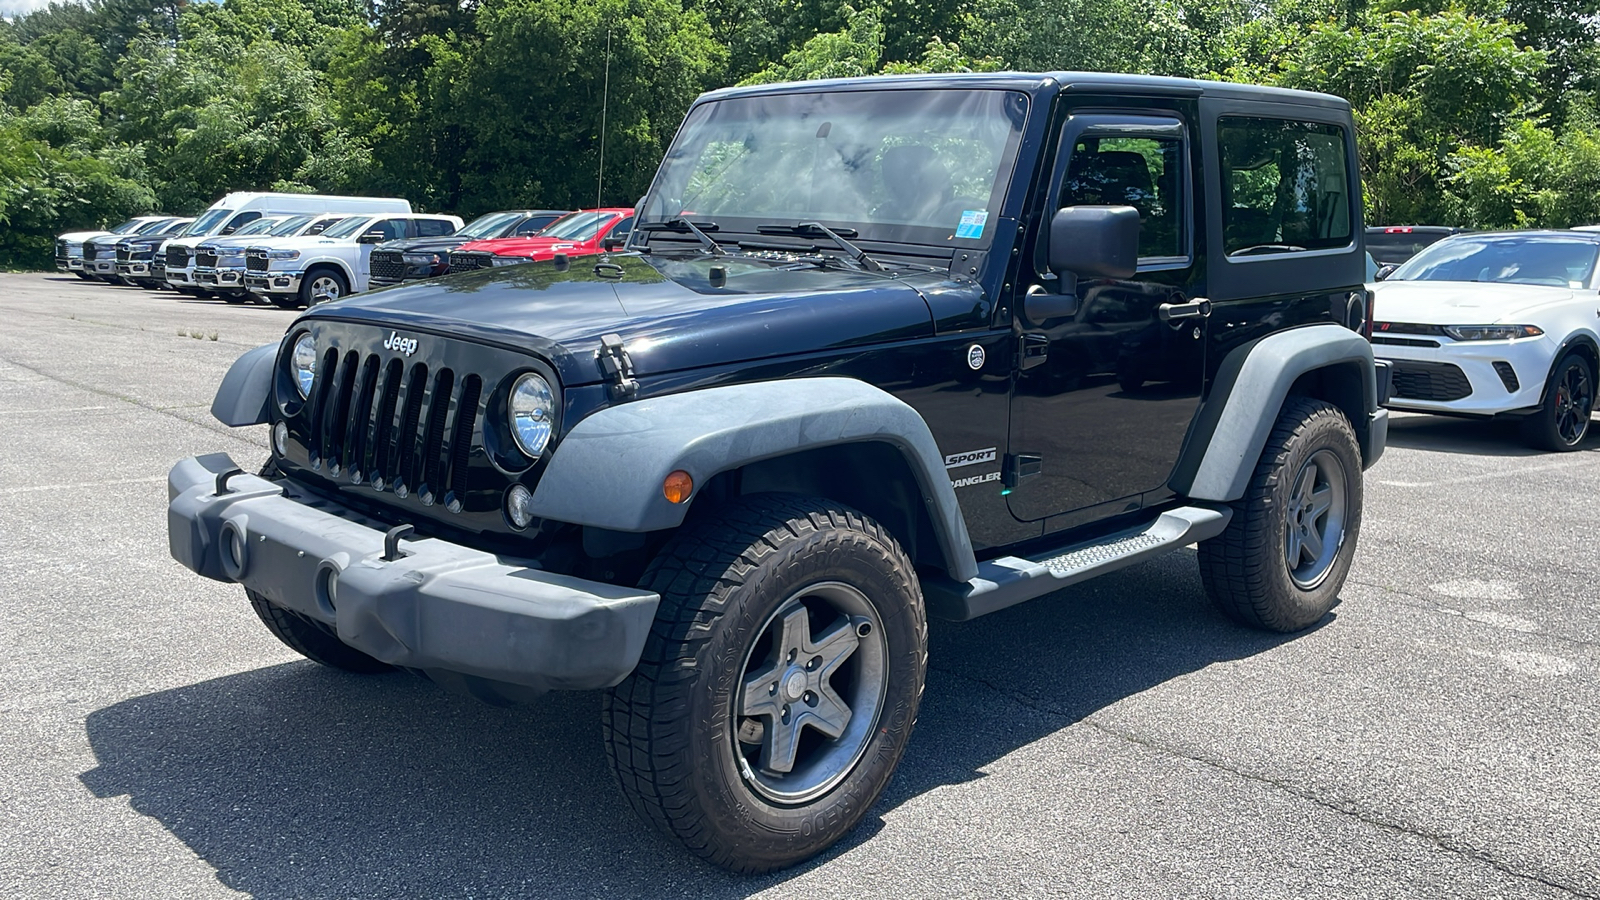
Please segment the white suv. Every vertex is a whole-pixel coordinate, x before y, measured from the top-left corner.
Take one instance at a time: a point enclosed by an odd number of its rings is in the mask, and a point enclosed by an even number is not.
[[[367,289],[370,275],[370,254],[374,244],[392,240],[449,235],[463,225],[459,216],[408,214],[371,214],[353,216],[315,237],[284,238],[253,243],[246,252],[246,287],[252,292],[266,296],[274,304],[284,308],[313,305]]]

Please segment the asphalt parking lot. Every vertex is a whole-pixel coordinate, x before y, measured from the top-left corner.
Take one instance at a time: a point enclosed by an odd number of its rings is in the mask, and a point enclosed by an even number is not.
[[[239,352],[276,339],[295,314],[39,275],[0,275],[0,896],[9,897],[999,897],[1600,897],[1600,554],[1595,553],[1600,439],[1573,455],[1533,454],[1502,427],[1409,415],[1393,423],[1388,454],[1369,474],[1360,556],[1333,618],[1308,633],[1284,638],[1231,627],[1207,605],[1189,550],[965,625],[933,624],[928,687],[917,731],[894,783],[857,833],[822,859],[770,877],[738,878],[701,864],[643,830],[610,782],[600,742],[598,695],[555,694],[529,709],[492,709],[406,675],[361,678],[321,668],[284,649],[254,618],[238,589],[193,576],[167,555],[164,474],[178,457],[221,449],[249,467],[267,455],[263,431],[225,429],[207,413],[216,383]]]

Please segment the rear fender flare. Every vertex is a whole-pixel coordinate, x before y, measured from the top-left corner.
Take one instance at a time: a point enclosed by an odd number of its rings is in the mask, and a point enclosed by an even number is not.
[[[1368,466],[1381,454],[1383,437],[1377,433],[1378,417],[1376,374],[1371,346],[1365,338],[1337,324],[1320,324],[1278,332],[1234,348],[1221,363],[1206,399],[1191,427],[1190,434],[1169,486],[1177,493],[1198,500],[1231,502],[1242,498],[1290,391],[1305,374],[1332,367],[1352,367],[1361,370],[1359,408],[1344,408],[1362,444]]]

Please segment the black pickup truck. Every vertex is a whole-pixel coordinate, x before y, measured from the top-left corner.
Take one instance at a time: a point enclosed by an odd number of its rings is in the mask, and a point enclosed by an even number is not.
[[[908,744],[924,685],[928,615],[966,621],[1196,542],[1203,585],[1223,615],[1249,626],[1290,633],[1318,623],[1335,603],[1358,545],[1365,471],[1386,446],[1385,375],[1368,346],[1361,193],[1350,106],[1331,96],[1230,84],[1106,74],[1059,73],[895,77],[736,88],[703,95],[688,112],[621,252],[468,273],[319,305],[228,371],[212,408],[224,424],[270,428],[271,460],[255,475],[220,453],[183,460],[170,473],[170,545],[175,558],[202,576],[239,584],[268,629],[309,659],[358,673],[404,668],[492,702],[515,702],[551,689],[601,690],[609,762],[638,814],[700,856],[737,871],[768,871],[815,855],[852,829],[880,796]]]
[[[427,236],[385,242],[374,247],[371,253],[369,284],[371,288],[384,287],[446,274],[450,267],[450,252],[466,243],[477,240],[535,235],[569,212],[559,210],[520,210],[492,212],[482,215],[451,234]]]

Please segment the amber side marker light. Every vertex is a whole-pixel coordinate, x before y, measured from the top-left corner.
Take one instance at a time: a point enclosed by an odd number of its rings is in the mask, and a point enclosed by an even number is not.
[[[674,470],[663,481],[663,494],[671,503],[680,504],[688,499],[693,489],[692,477],[686,472],[681,470]]]

